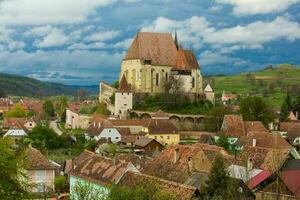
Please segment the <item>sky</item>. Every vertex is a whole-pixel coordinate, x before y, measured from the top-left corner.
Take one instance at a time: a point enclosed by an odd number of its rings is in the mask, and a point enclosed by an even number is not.
[[[184,48],[193,50],[198,60],[203,75],[228,74],[259,70],[271,64],[275,65],[283,63],[288,63],[300,65],[300,0],[0,0],[0,72],[23,75],[45,81],[56,82],[73,85],[91,85],[98,84],[100,80],[111,82],[118,79],[121,63],[124,56],[133,39],[138,31],[165,32],[177,33],[180,42]]]

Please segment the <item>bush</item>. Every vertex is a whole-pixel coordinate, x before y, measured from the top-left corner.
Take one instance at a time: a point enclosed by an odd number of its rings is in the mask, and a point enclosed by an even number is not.
[[[55,182],[54,180],[55,186],[56,191],[61,192],[65,189],[64,188],[66,181],[66,177],[64,176],[59,176],[55,177]]]

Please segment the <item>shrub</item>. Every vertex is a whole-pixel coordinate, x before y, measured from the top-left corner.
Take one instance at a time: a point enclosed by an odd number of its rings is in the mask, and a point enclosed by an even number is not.
[[[56,178],[55,176],[55,180],[54,184],[55,182],[55,187],[56,191],[61,192],[65,189],[64,188],[66,181],[66,177],[64,176],[57,176]]]

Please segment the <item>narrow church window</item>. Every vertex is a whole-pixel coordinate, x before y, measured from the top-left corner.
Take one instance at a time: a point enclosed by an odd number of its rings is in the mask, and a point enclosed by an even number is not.
[[[165,76],[165,80],[168,81],[168,73],[166,72]]]
[[[196,78],[192,77],[192,88],[196,87],[195,86],[195,79]]]
[[[160,74],[156,73],[156,86],[160,85],[159,84],[159,75]]]

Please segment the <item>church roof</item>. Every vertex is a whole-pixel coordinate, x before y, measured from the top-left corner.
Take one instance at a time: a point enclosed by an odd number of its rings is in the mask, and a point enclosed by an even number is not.
[[[136,36],[127,53],[124,60],[140,59],[141,63],[145,64],[145,61],[151,61],[151,65],[166,66],[173,66],[176,59],[177,49],[175,43],[173,39],[172,34],[168,33],[155,33],[143,32],[139,32]]]
[[[183,70],[198,69],[199,67],[198,61],[197,60],[194,54],[191,50],[185,50],[181,48],[180,47],[177,53],[175,65],[172,69]]]
[[[125,75],[123,75],[119,85],[118,91],[121,92],[125,92],[123,93],[128,92],[130,91],[130,87],[126,79]]]

